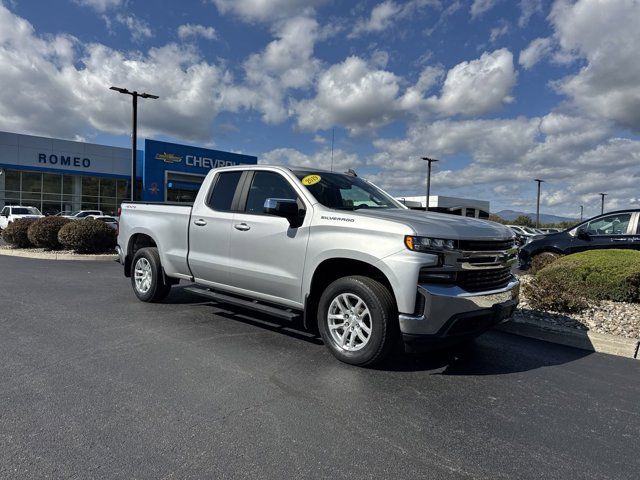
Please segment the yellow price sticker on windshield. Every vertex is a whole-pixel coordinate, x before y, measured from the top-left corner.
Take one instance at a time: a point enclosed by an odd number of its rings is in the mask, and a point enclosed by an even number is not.
[[[315,184],[321,181],[321,177],[322,176],[313,174],[314,175],[309,175],[305,176],[302,180],[302,183],[306,186],[310,186]]]

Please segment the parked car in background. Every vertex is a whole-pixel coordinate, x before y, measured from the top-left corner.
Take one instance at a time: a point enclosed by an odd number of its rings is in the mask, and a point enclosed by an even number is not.
[[[631,249],[640,250],[640,209],[611,212],[592,218],[569,229],[558,233],[551,233],[542,237],[532,240],[520,249],[519,258],[521,268],[525,269],[529,267],[533,258],[540,255],[549,256],[557,256],[595,249]]]
[[[12,222],[18,219],[25,218],[41,218],[45,216],[35,207],[25,206],[5,206],[0,212],[0,229],[4,229]]]
[[[518,246],[521,246],[527,243],[532,238],[538,234],[525,230],[526,227],[515,225],[506,225],[515,235]]]
[[[110,227],[116,230],[118,229],[118,221],[115,217],[111,216],[107,216],[91,215],[85,218],[93,218],[97,220],[101,221],[105,223]]]
[[[542,228],[540,229],[539,229],[542,233],[547,234],[554,233],[558,233],[562,231],[561,229],[557,228]]]
[[[61,215],[66,218],[75,219],[80,219],[85,218],[89,216],[104,216],[104,213],[100,210],[79,210],[71,213],[67,215]]]

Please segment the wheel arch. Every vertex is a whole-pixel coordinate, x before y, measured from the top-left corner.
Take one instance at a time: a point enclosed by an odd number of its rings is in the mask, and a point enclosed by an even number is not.
[[[126,277],[131,277],[131,264],[136,252],[141,248],[150,247],[159,247],[153,236],[146,232],[138,232],[131,235],[128,241],[124,263],[124,272]]]
[[[323,260],[318,264],[314,270],[305,299],[304,315],[303,320],[305,329],[314,330],[316,327],[315,319],[319,300],[322,293],[327,286],[334,281],[340,278],[353,275],[363,275],[377,280],[385,286],[391,293],[393,299],[396,300],[391,281],[381,269],[365,261],[351,258],[341,257],[336,257]]]

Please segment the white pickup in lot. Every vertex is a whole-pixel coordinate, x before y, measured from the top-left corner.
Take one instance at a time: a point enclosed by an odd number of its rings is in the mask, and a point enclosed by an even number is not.
[[[171,286],[182,280],[197,285],[189,289],[212,299],[291,320],[301,315],[306,328],[318,330],[329,350],[340,360],[357,365],[370,365],[382,359],[397,344],[411,349],[420,344],[456,342],[475,336],[511,315],[518,301],[519,281],[510,273],[517,254],[512,233],[507,227],[488,221],[443,214],[410,210],[373,184],[352,174],[261,165],[219,168],[208,173],[193,205],[123,202],[117,248],[125,275],[131,278],[133,289],[140,301],[159,301],[168,295]]]
[[[25,218],[33,218],[35,219],[45,217],[36,207],[24,206],[5,206],[0,212],[0,229],[5,229],[12,222],[18,219]]]

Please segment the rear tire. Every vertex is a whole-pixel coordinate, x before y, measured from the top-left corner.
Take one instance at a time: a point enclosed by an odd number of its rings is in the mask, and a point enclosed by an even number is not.
[[[341,278],[331,283],[321,295],[317,312],[318,328],[325,345],[337,359],[349,364],[361,366],[370,366],[383,360],[396,343],[398,330],[397,311],[392,293],[381,283],[368,277],[360,276],[351,276]]]
[[[160,260],[157,248],[153,247],[146,247],[138,250],[135,254],[132,263],[131,280],[133,289],[138,299],[144,302],[158,302],[164,299],[169,293],[172,286],[165,284]]]

